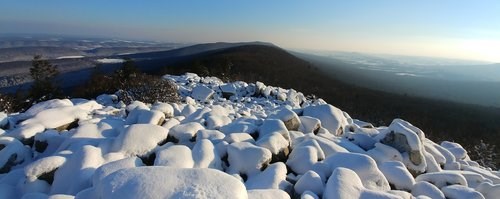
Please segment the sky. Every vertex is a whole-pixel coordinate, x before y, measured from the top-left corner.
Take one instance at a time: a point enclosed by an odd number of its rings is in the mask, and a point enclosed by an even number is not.
[[[330,50],[341,51],[454,58],[487,61],[500,63],[500,0],[426,0],[412,1],[390,0],[319,0],[315,1],[297,0],[280,1],[274,0],[180,0],[176,1],[150,0],[146,1],[120,0],[1,0],[0,5],[0,33],[42,33],[68,35],[107,37],[140,40],[150,40],[171,42],[198,43],[224,41],[228,42],[249,41],[266,41],[288,49]]]

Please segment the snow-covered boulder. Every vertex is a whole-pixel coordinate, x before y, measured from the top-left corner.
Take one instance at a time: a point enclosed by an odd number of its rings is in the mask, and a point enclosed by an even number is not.
[[[412,195],[416,197],[419,196],[426,196],[433,199],[445,199],[445,195],[443,194],[439,188],[432,184],[428,182],[424,181],[420,181],[415,183],[411,191]]]
[[[300,125],[299,130],[300,131],[304,133],[312,133],[317,134],[321,126],[321,121],[318,119],[313,117],[307,116],[301,116],[299,117],[300,121]]]
[[[190,123],[180,124],[175,126],[171,128],[168,134],[169,138],[169,140],[171,140],[175,143],[184,143],[188,142],[195,141],[195,136],[198,131],[204,129],[204,128],[200,123],[192,122],[188,122]]]
[[[200,85],[193,88],[191,95],[192,98],[201,102],[205,102],[212,98],[215,92],[211,89],[206,86],[202,85]]]
[[[239,181],[235,178],[220,171],[209,169],[185,169],[155,166],[150,167],[141,167],[125,169],[120,170],[109,175],[93,187],[94,197],[99,198],[117,199],[154,198],[225,198],[244,199],[248,198],[247,192],[243,183]]]
[[[356,173],[362,181],[363,186],[367,188],[372,190],[385,191],[390,190],[389,183],[383,174],[378,168],[375,161],[373,159],[366,155],[354,153],[348,153],[340,152],[326,158],[324,161],[326,164],[330,166],[331,170],[341,167],[347,168]]]
[[[243,174],[247,175],[252,175],[258,173],[267,167],[271,160],[272,156],[271,152],[267,148],[259,147],[247,142],[237,142],[231,144],[227,147],[227,151],[229,167],[229,173]]]
[[[26,179],[26,183],[33,183],[38,180],[43,180],[47,182],[48,184],[52,184],[53,183],[55,171],[60,167],[66,162],[66,158],[61,156],[51,156],[49,157],[43,158],[33,162],[28,165],[24,168]]]
[[[326,105],[310,106],[305,108],[303,112],[303,116],[309,116],[320,120],[323,127],[325,128],[331,133],[335,135],[340,136],[343,132],[344,127],[348,124],[347,120],[341,110],[331,105],[325,104]]]
[[[246,181],[245,180],[245,185],[248,190],[257,189],[284,189],[288,185],[285,181],[287,172],[285,164],[279,162],[270,165],[263,171],[254,175],[250,175]]]
[[[427,166],[424,154],[425,150],[421,140],[423,134],[413,128],[411,128],[407,122],[402,120],[396,119],[389,126],[385,133],[386,134],[381,134],[380,142],[389,146],[393,147],[402,153],[405,165],[412,171],[416,173],[422,173],[426,170]]]
[[[299,130],[299,129],[301,122],[301,121],[298,116],[295,112],[287,108],[282,108],[275,113],[268,116],[269,119],[277,119],[282,120],[288,130],[295,130],[293,131]]]
[[[122,160],[113,161],[103,165],[97,169],[94,173],[92,177],[92,185],[96,185],[106,177],[112,173],[121,169],[132,168],[141,166],[145,166],[144,165],[140,158],[134,157],[129,157],[131,158],[120,159]]]
[[[20,141],[11,137],[0,137],[0,174],[7,173],[13,169],[16,166],[30,160],[32,155],[29,149],[23,145]]]
[[[442,188],[442,192],[443,192],[446,198],[461,199],[484,199],[484,196],[479,192],[478,192],[471,188],[465,186],[459,185],[451,185]]]
[[[451,171],[443,171],[441,172],[427,173],[417,176],[415,180],[418,182],[425,181],[430,183],[438,187],[439,188],[450,185],[459,185],[466,186],[468,185],[466,180],[464,176],[458,173]]]
[[[253,190],[248,190],[248,199],[290,199],[290,195],[286,192],[278,189],[251,189]]]
[[[358,175],[353,171],[346,168],[340,167],[335,169],[329,178],[324,191],[323,196],[324,199],[349,199],[353,198],[368,199],[372,198],[389,199],[394,199],[399,198],[398,196],[386,193],[381,191],[377,191],[366,189],[363,185],[362,181]]]
[[[194,162],[191,149],[186,146],[182,145],[171,145],[157,152],[156,151],[156,156],[154,164],[156,166],[165,166],[179,168],[193,168],[194,166]]]
[[[164,142],[167,138],[168,133],[166,129],[160,126],[149,124],[134,124],[129,126],[121,132],[119,136],[114,140],[112,147],[112,151],[117,152],[121,152],[126,153],[129,157],[138,155],[140,156],[145,155],[152,151],[160,143]]]
[[[416,182],[411,174],[401,162],[391,161],[390,162],[386,162],[381,164],[379,168],[384,175],[392,186],[398,190],[403,190],[410,191]]]
[[[322,195],[324,190],[324,185],[323,181],[319,175],[315,172],[311,170],[309,170],[301,176],[294,186],[294,189],[296,193],[301,195],[307,191],[309,191],[315,194],[316,195]]]
[[[133,109],[128,115],[126,119],[125,123],[129,125],[132,124],[151,124],[162,125],[165,120],[165,115],[163,112],[157,111],[153,111],[141,109]]]

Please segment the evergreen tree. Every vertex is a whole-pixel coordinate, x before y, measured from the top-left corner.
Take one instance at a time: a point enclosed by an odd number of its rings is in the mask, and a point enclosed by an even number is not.
[[[34,81],[32,85],[30,90],[29,95],[33,102],[37,102],[55,98],[59,97],[63,94],[56,83],[56,77],[58,76],[59,72],[56,66],[52,64],[47,60],[43,59],[41,55],[35,55],[32,61],[32,66],[30,69],[30,75]]]

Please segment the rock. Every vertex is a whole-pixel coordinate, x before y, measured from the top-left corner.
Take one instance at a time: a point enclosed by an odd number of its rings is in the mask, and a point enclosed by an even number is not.
[[[158,111],[162,112],[165,116],[166,118],[170,118],[174,117],[174,109],[171,104],[168,103],[156,102],[151,108],[152,111]]]
[[[163,112],[157,111],[153,111],[141,109],[132,109],[134,110],[130,111],[126,119],[125,124],[150,124],[161,125],[164,123],[165,119],[165,115]]]
[[[212,98],[215,92],[211,89],[203,85],[199,85],[195,87],[194,87],[191,94],[191,97],[196,100],[201,102],[205,102]]]
[[[156,166],[165,166],[177,168],[193,168],[194,166],[194,162],[191,149],[186,146],[182,145],[175,145],[167,147],[166,148],[155,153],[157,154],[153,164]]]
[[[329,165],[332,170],[341,167],[347,168],[356,173],[362,181],[363,186],[369,189],[373,190],[386,191],[391,189],[387,180],[383,174],[378,168],[375,161],[367,155],[355,153],[349,153],[339,152],[326,158],[324,161],[325,164]]]
[[[166,129],[160,126],[149,124],[133,124],[124,129],[114,141],[112,145],[112,151],[117,152],[121,152],[125,153],[128,157],[135,156],[142,156],[147,154],[153,150],[160,143],[164,142],[167,138],[168,133]]]
[[[229,142],[227,143],[242,142],[246,142],[255,143],[255,141],[251,135],[247,133],[232,133],[224,137],[224,141]]]
[[[287,192],[283,191],[279,189],[254,189],[252,190],[248,190],[248,199],[290,199],[290,197]]]
[[[424,148],[420,137],[416,132],[405,126],[405,123],[401,123],[400,120],[394,120],[388,128],[386,133],[384,137],[380,139],[380,142],[387,145],[392,147],[403,153],[403,158],[406,166],[414,173],[420,173],[424,172],[427,167],[424,155]]]
[[[229,83],[229,84],[220,85],[219,87],[221,91],[222,97],[228,99],[232,96],[235,96],[237,94],[236,87],[234,84]]]
[[[385,162],[381,164],[379,168],[384,175],[387,179],[391,186],[398,190],[411,191],[411,190],[415,183],[415,180],[411,174],[401,162],[393,161],[389,161],[391,162]]]
[[[415,196],[426,196],[433,199],[445,199],[445,197],[441,190],[429,182],[422,181],[420,182],[416,182],[413,187],[411,191],[412,195]]]
[[[269,150],[273,155],[271,163],[278,162],[282,162],[286,161],[290,151],[290,145],[287,139],[286,139],[278,132],[273,132],[275,133],[268,134],[264,136],[265,137],[260,136],[256,143],[257,146],[263,147],[269,149]]]
[[[132,168],[136,167],[145,166],[139,157],[131,157],[130,158],[120,159],[122,160],[113,161],[103,165],[97,169],[92,177],[92,185],[96,185],[100,182],[106,177],[114,172],[119,170],[121,169]]]
[[[480,184],[474,189],[482,194],[486,199],[495,198],[499,196],[500,194],[500,184],[496,184],[494,185],[488,182],[484,182]]]
[[[7,173],[15,166],[24,162],[30,160],[32,155],[28,148],[24,147],[24,145],[18,140],[11,137],[0,137],[0,174]]]
[[[303,116],[309,116],[320,120],[323,127],[333,134],[337,136],[342,135],[344,127],[348,124],[343,112],[339,109],[329,104],[324,105],[310,106],[304,109]]]
[[[190,123],[180,124],[171,128],[169,132],[169,137],[176,138],[174,139],[181,143],[191,142],[196,140],[195,136],[198,131],[204,129],[204,128],[200,123],[192,122],[188,122]]]
[[[163,167],[153,166],[151,167],[143,167],[124,169],[118,171],[111,174],[98,183],[93,191],[98,198],[119,199],[152,198],[224,198],[245,199],[248,197],[244,184],[235,178],[220,171],[212,169],[186,169]]]
[[[59,156],[52,156],[44,158],[43,158],[31,163],[24,168],[26,179],[26,183],[31,183],[37,180],[43,180],[47,182],[48,184],[52,184],[54,180],[54,175],[56,170],[66,162],[66,158]]]
[[[286,161],[287,166],[289,166],[292,171],[298,174],[303,174],[310,170],[314,164],[318,161],[318,153],[316,148],[312,146],[300,146],[294,148]]]
[[[324,191],[323,196],[324,199],[340,199],[363,198],[375,198],[394,199],[401,197],[394,195],[383,192],[370,190],[363,187],[363,183],[359,177],[355,172],[351,170],[346,168],[341,167],[335,169],[329,178]]]
[[[425,181],[430,183],[434,185],[439,188],[450,185],[461,185],[466,186],[468,185],[466,179],[461,174],[451,171],[443,171],[441,172],[427,173],[417,176],[415,180],[418,182]]]
[[[485,199],[485,198],[481,193],[476,191],[473,189],[466,186],[458,185],[451,185],[442,188],[442,192],[443,192],[446,198],[461,199]]]
[[[263,170],[267,167],[271,160],[272,156],[271,152],[267,148],[259,147],[247,142],[238,142],[230,144],[227,148],[229,167],[228,173],[234,173],[239,174],[252,175],[258,173]]]
[[[318,119],[313,117],[307,116],[301,116],[299,117],[300,121],[300,125],[299,130],[300,131],[306,134],[308,133],[312,133],[317,134],[321,126],[321,121]]]
[[[294,187],[295,193],[301,195],[307,191],[309,191],[315,194],[316,195],[322,195],[324,191],[324,185],[323,181],[319,175],[315,172],[310,170],[303,174],[295,184]]]
[[[1,111],[3,112],[0,112],[0,129],[8,129],[9,124],[9,120],[8,116],[5,112]]]
[[[248,175],[248,180],[246,180],[245,185],[248,190],[257,189],[280,189],[283,183],[285,182],[286,178],[286,174],[287,172],[285,164],[281,163],[282,162],[278,162],[268,166],[265,170],[259,173],[257,173],[253,175]]]
[[[287,108],[283,108],[281,109],[275,113],[268,116],[268,119],[277,119],[282,120],[288,130],[292,130],[296,131],[299,130],[299,129],[301,122],[297,114],[293,111]]]

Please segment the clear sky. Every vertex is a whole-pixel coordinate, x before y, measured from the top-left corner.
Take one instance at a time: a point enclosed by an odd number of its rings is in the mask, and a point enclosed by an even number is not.
[[[296,0],[281,1],[273,0],[180,0],[176,1],[150,0],[144,1],[116,0],[0,0],[0,33],[50,33],[112,37],[141,40],[155,40],[175,42],[256,41],[267,41],[286,48],[333,50],[456,58],[500,62],[500,0],[420,0],[416,1],[394,0],[320,0],[316,1]]]

